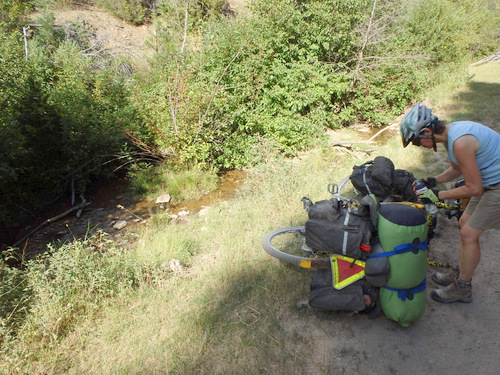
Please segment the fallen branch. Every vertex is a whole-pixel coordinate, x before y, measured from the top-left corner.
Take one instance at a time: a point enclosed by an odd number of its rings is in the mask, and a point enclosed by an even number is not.
[[[376,142],[372,140],[354,141],[347,140],[349,141],[345,141],[333,143],[330,145],[333,147],[339,147],[352,148],[352,145],[355,144],[372,144]]]
[[[83,202],[76,206],[72,207],[66,211],[52,218],[50,218],[45,221],[31,231],[21,239],[14,244],[13,243],[12,247],[16,247],[20,244],[22,243],[35,233],[49,224],[59,220],[63,218],[69,214],[75,211],[77,211],[91,204],[91,202],[88,202],[84,200]]]
[[[388,130],[396,128],[399,124],[393,124],[384,128],[379,131],[374,135],[367,140],[349,140],[330,144],[330,146],[335,147],[341,147],[352,148],[353,143],[354,144],[371,144],[376,143],[374,139],[380,135],[382,133]]]
[[[471,68],[472,67],[484,64],[495,61],[499,61],[500,59],[500,52],[497,52],[477,62],[470,64]]]
[[[373,140],[382,133],[388,130],[396,128],[399,125],[397,124],[392,124],[382,129],[370,138],[369,141],[371,141]]]

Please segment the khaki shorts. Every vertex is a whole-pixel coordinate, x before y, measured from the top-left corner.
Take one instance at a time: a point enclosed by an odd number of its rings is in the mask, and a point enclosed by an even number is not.
[[[496,229],[500,230],[500,183],[484,187],[484,192],[482,196],[476,196],[471,198],[464,212],[472,215],[468,221],[467,224],[476,229],[484,230],[489,229]]]

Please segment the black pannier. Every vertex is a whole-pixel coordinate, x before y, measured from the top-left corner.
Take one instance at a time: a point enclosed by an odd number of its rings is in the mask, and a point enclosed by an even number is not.
[[[412,184],[415,179],[412,173],[401,169],[395,169],[393,162],[389,159],[383,156],[378,156],[373,161],[369,161],[359,166],[353,167],[353,171],[350,177],[352,185],[363,195],[372,194],[382,201],[389,198],[393,200],[404,201],[417,201],[416,195],[413,191]]]
[[[328,311],[350,311],[359,312],[366,309],[370,310],[374,308],[377,302],[378,294],[377,289],[369,285],[365,279],[361,279],[350,285],[340,290],[334,289],[333,284],[332,269],[317,269],[313,275],[310,287],[311,291],[309,301],[309,306],[318,309]]]
[[[327,200],[317,202],[308,208],[309,219],[305,225],[305,237],[307,246],[316,251],[344,255],[352,258],[361,259],[370,251],[370,242],[375,226],[376,222],[370,212],[377,212],[367,206],[375,204],[370,197],[361,201],[361,205],[357,211],[348,210],[338,199],[334,198]]]
[[[338,199],[331,199],[329,200],[325,200],[319,201],[315,203],[308,208],[308,215],[309,219],[336,221],[340,216],[342,211],[342,207]]]

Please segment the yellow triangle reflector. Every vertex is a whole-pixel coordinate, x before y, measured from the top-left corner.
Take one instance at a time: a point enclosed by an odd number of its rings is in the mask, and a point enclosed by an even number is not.
[[[333,280],[333,287],[338,290],[342,289],[347,286],[364,277],[365,275],[365,262],[348,257],[340,255],[331,255],[331,264]]]
[[[311,268],[311,261],[309,260],[303,260],[305,259],[301,260],[299,265],[301,266],[299,267],[307,268]]]

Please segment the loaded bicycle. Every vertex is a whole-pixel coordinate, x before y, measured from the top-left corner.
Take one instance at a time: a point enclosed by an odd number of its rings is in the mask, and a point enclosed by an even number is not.
[[[311,268],[315,269],[328,268],[331,266],[331,258],[332,252],[324,249],[315,249],[308,245],[306,239],[306,227],[305,225],[278,228],[265,234],[262,240],[262,246],[267,253],[283,262],[299,266],[303,268]],[[466,202],[456,201],[451,203],[439,202],[435,202],[430,206],[415,202],[401,202],[388,201],[379,203],[382,205],[392,203],[404,204],[424,211],[426,214],[428,226],[428,235],[429,241],[433,236],[437,226],[436,215],[437,209],[445,209],[445,215],[449,218],[455,217],[459,219],[465,207]],[[341,181],[338,185],[333,183],[328,185],[328,192],[332,195],[332,199],[337,200],[347,212],[353,213],[360,207],[360,193],[353,188],[351,194],[355,197],[345,197],[341,191],[345,191],[350,180],[349,176]],[[306,197],[301,200],[307,214],[312,206],[312,201]],[[450,265],[430,261],[431,264],[443,267],[450,267]],[[454,185],[458,186],[463,183],[463,179]]]
[[[345,311],[364,312],[373,318],[382,311],[386,317],[397,322],[404,327],[423,316],[425,310],[427,273],[428,264],[440,267],[451,267],[450,264],[429,261],[429,242],[433,236],[436,225],[436,210],[443,207],[447,216],[459,218],[463,210],[462,202],[425,204],[420,203],[414,190],[420,182],[406,171],[396,172],[392,166],[387,174],[392,177],[389,188],[372,184],[372,180],[382,181],[384,176],[369,170],[357,174],[361,181],[353,182],[353,173],[338,184],[329,184],[328,189],[332,199],[315,202],[306,197],[301,199],[308,217],[304,225],[280,228],[266,233],[262,240],[262,246],[267,253],[283,262],[314,270],[311,281],[308,307],[326,311]],[[358,193],[356,184],[367,189]],[[349,182],[355,187],[348,192],[347,186]],[[390,166],[386,159],[381,161]],[[407,196],[408,200],[398,199]]]

